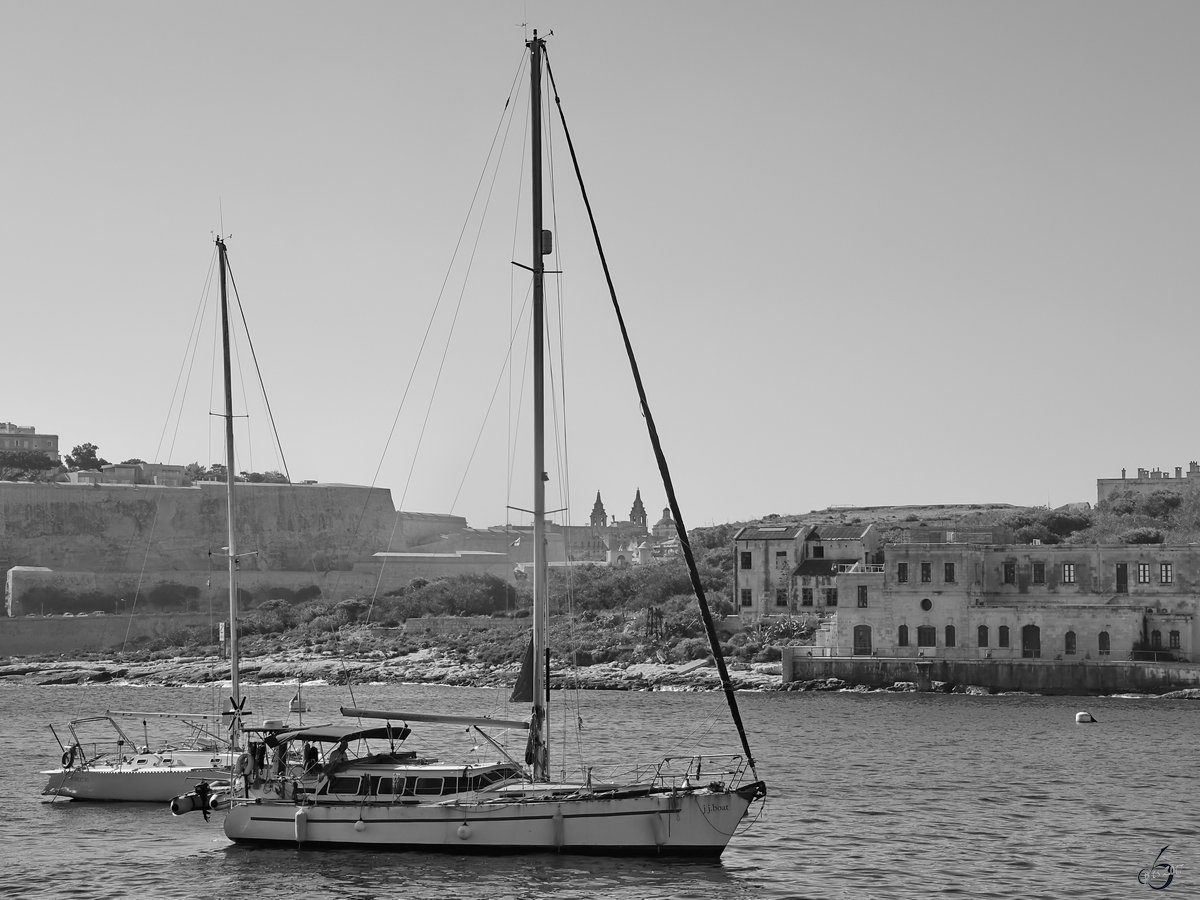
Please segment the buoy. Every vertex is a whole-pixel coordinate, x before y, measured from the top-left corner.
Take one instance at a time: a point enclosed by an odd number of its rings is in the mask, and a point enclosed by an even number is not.
[[[307,834],[308,814],[306,809],[300,808],[295,815],[295,837],[298,844],[303,844],[306,838]]]
[[[1075,719],[1077,724],[1097,723],[1097,721],[1089,712],[1081,711],[1076,714]]]
[[[365,831],[366,827],[366,823],[360,818],[355,822],[354,828],[356,832],[361,832]]]

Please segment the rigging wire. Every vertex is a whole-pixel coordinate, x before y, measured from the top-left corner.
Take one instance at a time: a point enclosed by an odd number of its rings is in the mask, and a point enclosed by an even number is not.
[[[640,373],[604,252],[599,240],[598,228],[583,181],[577,155],[571,140],[560,98],[553,77],[548,55],[543,47],[547,71],[570,155],[594,237],[599,257],[636,386],[643,415],[668,500],[676,525],[677,534],[687,563],[694,591],[704,622],[729,708],[736,727],[751,770],[757,780],[754,759],[737,703],[734,688],[725,663],[694,557],[675,493],[672,480],[650,408]]]
[[[524,66],[524,53],[522,53],[500,116],[474,189],[432,310],[429,317],[386,439],[370,485],[373,489],[378,480],[414,383],[417,372],[424,355],[448,289],[449,284],[474,215],[490,168],[493,170],[483,206],[486,211],[495,185],[495,172],[496,148],[511,121],[510,102]],[[412,464],[402,490],[387,545],[389,550],[394,544],[424,433],[424,423],[413,451]],[[365,619],[369,622],[382,582],[387,560],[384,556]],[[474,256],[473,251],[468,260],[462,289],[457,306],[461,307],[466,280],[469,275]],[[358,532],[367,513],[369,495],[365,500],[358,520],[355,525],[354,533]],[[427,424],[430,411],[427,407],[425,419]],[[477,248],[479,235],[477,230],[475,244]],[[436,393],[436,383],[432,392]],[[444,366],[445,350],[442,359]]]
[[[283,473],[290,484],[291,480],[277,426],[270,403],[262,373],[257,357],[254,343],[251,336],[243,305],[242,305],[231,265],[227,259],[227,271],[245,336],[270,426],[274,439],[274,444],[279,461],[283,468]],[[245,398],[245,388],[243,382],[243,391],[244,403],[248,404]],[[254,470],[251,464],[250,472]]]

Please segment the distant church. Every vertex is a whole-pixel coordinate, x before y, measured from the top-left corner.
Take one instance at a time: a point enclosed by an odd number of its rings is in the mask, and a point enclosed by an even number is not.
[[[678,545],[675,539],[675,523],[668,508],[664,508],[662,517],[650,530],[644,504],[638,488],[627,521],[617,520],[615,516],[609,521],[599,490],[597,492],[590,519],[591,540],[587,543],[594,552],[602,549],[604,562],[611,566],[623,567],[645,563],[654,557],[663,555],[665,546]]]

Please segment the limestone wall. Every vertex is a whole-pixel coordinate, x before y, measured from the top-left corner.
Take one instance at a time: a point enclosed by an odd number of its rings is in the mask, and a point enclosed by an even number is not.
[[[782,673],[783,683],[836,677],[853,684],[886,687],[898,682],[915,682],[921,690],[929,690],[935,681],[954,684],[983,686],[998,691],[1020,691],[1043,694],[1091,695],[1130,692],[1163,692],[1179,689],[1200,687],[1200,666],[1183,663],[1149,663],[1128,661],[1063,663],[1052,661],[957,660],[861,657],[822,657],[805,655],[806,648],[783,648]]]
[[[167,637],[181,630],[211,625],[215,641],[218,634],[216,620],[206,614],[181,614],[177,615],[115,615],[68,617],[26,617],[3,620],[0,624],[0,655],[13,657],[67,654],[138,647],[139,639]]]
[[[211,567],[210,552],[218,552],[227,542],[225,487],[214,482],[184,487],[18,483],[0,483],[0,570],[21,564],[73,571],[205,571]],[[267,570],[312,570],[343,569],[385,547],[394,532],[395,512],[388,489],[342,485],[280,485],[247,483],[238,486],[235,515],[239,551],[259,554],[244,561],[244,568]]]

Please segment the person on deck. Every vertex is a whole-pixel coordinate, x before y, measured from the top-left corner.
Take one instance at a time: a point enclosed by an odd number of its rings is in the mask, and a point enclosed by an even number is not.
[[[338,769],[345,765],[347,761],[347,743],[343,739],[329,755],[327,759],[327,764],[325,768],[325,775],[330,776]]]

